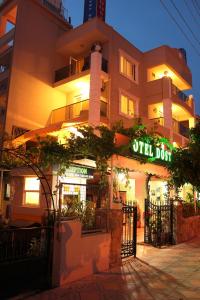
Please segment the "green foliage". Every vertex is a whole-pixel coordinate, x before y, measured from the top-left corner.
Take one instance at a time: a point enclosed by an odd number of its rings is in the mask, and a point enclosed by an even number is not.
[[[190,131],[190,137],[189,142],[186,148],[179,148],[174,151],[171,163],[167,166],[169,171],[170,171],[174,184],[178,187],[182,187],[185,183],[189,183],[194,186],[194,188],[198,191],[200,191],[200,161],[199,157],[200,141],[200,124],[198,123],[194,129],[193,127]]]
[[[75,198],[73,199],[68,200],[61,212],[61,217],[77,218],[81,221],[83,229],[89,229],[94,228],[95,222],[95,211],[93,205],[94,204],[90,201],[83,202],[78,199],[77,197],[73,197]]]

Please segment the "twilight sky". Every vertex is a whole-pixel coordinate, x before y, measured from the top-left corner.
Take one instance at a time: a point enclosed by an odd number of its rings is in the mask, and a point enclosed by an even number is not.
[[[106,11],[106,22],[138,48],[142,51],[146,51],[164,44],[177,48],[183,48],[186,50],[188,63],[193,75],[193,89],[188,93],[194,95],[196,103],[196,112],[200,115],[200,0],[163,0],[165,5],[181,28],[187,37],[186,38],[164,8],[159,0],[107,0]],[[63,0],[64,6],[69,10],[69,14],[72,19],[72,25],[75,27],[81,24],[83,21],[84,0]],[[180,13],[180,15],[172,4],[174,3]]]

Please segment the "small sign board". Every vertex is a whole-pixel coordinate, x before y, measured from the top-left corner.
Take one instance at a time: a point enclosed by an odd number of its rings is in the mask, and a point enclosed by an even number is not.
[[[67,177],[71,177],[88,178],[93,178],[94,169],[91,169],[86,167],[74,165],[72,165],[67,169],[66,170],[64,175]]]

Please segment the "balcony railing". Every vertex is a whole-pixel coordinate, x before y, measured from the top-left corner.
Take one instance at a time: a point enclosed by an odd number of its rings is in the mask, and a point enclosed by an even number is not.
[[[68,11],[62,4],[58,7],[59,6],[54,5],[48,0],[40,0],[40,2],[52,12],[60,17],[64,20],[68,22],[69,23],[71,23],[71,20],[69,16]]]
[[[189,128],[188,128],[181,124],[179,124],[179,128],[180,134],[187,138],[189,138]]]
[[[84,71],[89,70],[90,68],[91,61],[90,56],[85,57],[85,58],[75,61],[71,64],[55,71],[55,82],[62,80],[74,75],[79,74]],[[103,71],[107,73],[108,71],[108,61],[104,58],[102,58],[102,63],[101,67],[102,71]]]
[[[1,37],[0,40],[0,54],[4,52],[13,47],[14,41],[15,28],[14,28],[8,32]]]
[[[151,120],[155,123],[153,124],[158,124],[162,126],[164,126],[164,118],[162,117],[157,118],[149,119]]]
[[[173,132],[176,133],[180,134],[186,137],[187,139],[189,136],[189,128],[186,127],[182,124],[176,120],[174,119],[172,119],[172,122]],[[151,119],[154,123],[154,124],[158,124],[162,126],[164,126],[164,118],[163,117]]]
[[[187,102],[189,99],[189,97],[183,92],[179,90],[176,86],[172,84],[172,93],[173,95],[177,95],[179,99],[183,101],[183,102]]]
[[[86,100],[76,103],[63,107],[56,109],[52,111],[51,122],[53,124],[57,122],[66,121],[70,121],[79,117],[85,113],[83,112],[87,112],[88,114],[89,108],[89,100]],[[106,117],[107,115],[107,103],[103,101],[100,101],[100,115]]]

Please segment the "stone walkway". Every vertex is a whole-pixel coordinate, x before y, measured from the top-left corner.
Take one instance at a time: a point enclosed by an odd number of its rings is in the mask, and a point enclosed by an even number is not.
[[[98,274],[82,280],[73,284],[41,293],[25,299],[32,300],[55,300],[59,299],[66,300],[154,300],[191,300],[200,299],[200,238],[198,238],[186,243],[161,249],[157,249],[149,246],[138,245],[137,259],[127,259],[122,266],[103,273]]]

